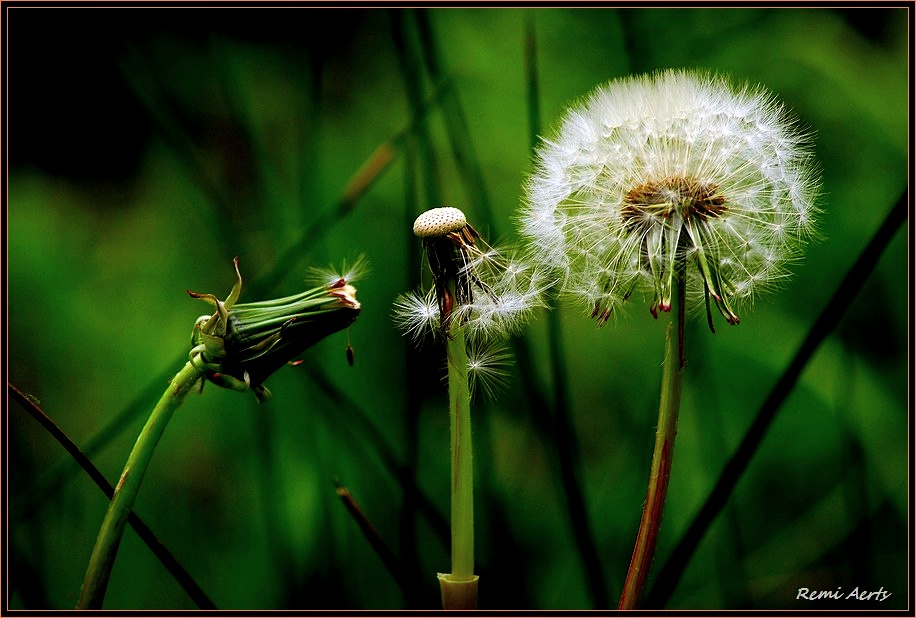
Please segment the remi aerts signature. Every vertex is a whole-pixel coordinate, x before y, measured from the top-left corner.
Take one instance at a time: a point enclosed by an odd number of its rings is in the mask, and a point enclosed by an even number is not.
[[[813,601],[816,600],[826,600],[830,599],[837,600],[884,601],[890,597],[892,593],[885,590],[882,585],[878,590],[869,590],[856,587],[847,592],[841,586],[834,590],[814,590],[804,587],[798,588],[796,599]]]

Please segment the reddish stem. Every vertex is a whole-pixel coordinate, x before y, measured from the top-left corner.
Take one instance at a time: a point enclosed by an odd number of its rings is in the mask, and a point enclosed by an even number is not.
[[[669,482],[680,402],[682,372],[686,363],[684,351],[685,301],[683,262],[675,276],[676,293],[675,298],[676,311],[667,327],[666,336],[665,354],[659,410],[658,426],[646,498],[632,557],[617,609],[634,609],[639,607],[645,590],[656,548]],[[672,328],[678,331],[672,338]]]

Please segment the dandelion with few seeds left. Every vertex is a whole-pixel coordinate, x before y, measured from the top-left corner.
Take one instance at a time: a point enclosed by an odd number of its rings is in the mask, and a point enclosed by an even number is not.
[[[545,279],[531,264],[520,260],[513,250],[498,249],[487,245],[475,228],[468,223],[462,211],[452,207],[430,209],[418,217],[414,226],[414,234],[421,238],[432,276],[432,286],[424,292],[403,294],[395,300],[395,321],[400,328],[418,342],[428,335],[442,337],[447,335],[452,325],[461,325],[469,338],[476,340],[495,341],[519,332],[529,320],[533,310],[541,305]],[[456,288],[450,292],[449,284]]]
[[[468,380],[475,372],[486,392],[506,381],[498,365],[506,357],[496,343],[521,330],[535,307],[540,306],[544,283],[540,273],[530,266],[487,245],[475,228],[468,223],[462,211],[451,206],[427,210],[416,219],[413,231],[421,239],[432,277],[432,284],[426,292],[402,294],[395,301],[395,321],[402,330],[418,342],[428,335],[445,342],[448,374],[452,471],[451,496],[451,572],[438,574],[444,609],[476,609],[478,576],[474,574],[473,475],[470,408],[471,386]]]
[[[260,402],[271,397],[263,383],[266,378],[319,340],[353,324],[362,309],[352,283],[357,271],[324,280],[318,286],[297,295],[273,300],[250,303],[237,303],[242,290],[242,279],[235,259],[236,282],[225,302],[212,294],[187,293],[214,305],[214,314],[201,316],[194,325],[188,362],[172,380],[144,426],[129,456],[102,523],[87,569],[77,609],[101,609],[114,561],[127,521],[153,453],[171,417],[190,392],[207,380],[222,387],[240,391],[251,390]]]

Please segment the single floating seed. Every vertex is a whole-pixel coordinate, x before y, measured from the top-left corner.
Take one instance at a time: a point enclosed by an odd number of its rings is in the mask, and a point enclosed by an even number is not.
[[[421,238],[440,237],[452,232],[456,232],[467,226],[467,221],[465,215],[460,209],[452,207],[441,207],[428,210],[420,215],[415,221],[413,227],[414,234]]]

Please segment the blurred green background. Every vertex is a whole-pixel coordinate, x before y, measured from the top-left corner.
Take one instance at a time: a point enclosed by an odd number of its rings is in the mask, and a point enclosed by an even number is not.
[[[239,255],[247,301],[299,292],[310,266],[329,266],[364,253],[374,270],[357,284],[364,311],[349,333],[356,365],[345,361],[346,334],[333,335],[267,381],[275,399],[259,406],[253,396],[211,387],[189,399],[172,420],[154,458],[135,509],[221,609],[374,609],[438,607],[436,572],[448,570],[448,429],[440,348],[416,349],[392,327],[391,301],[418,284],[422,264],[410,224],[422,209],[457,205],[490,241],[511,240],[534,132],[548,132],[567,105],[609,78],[666,67],[698,67],[767,86],[813,130],[824,181],[822,241],[811,246],[787,288],[745,311],[739,327],[691,325],[677,454],[655,568],[659,570],[703,503],[763,402],[853,262],[907,186],[908,16],[906,9],[377,9],[16,9],[6,10],[9,82],[8,273],[8,381],[33,396],[114,482],[152,405],[186,357],[192,324],[208,307],[184,294],[187,288],[224,297],[233,283],[231,259]],[[670,608],[783,609],[901,609],[909,603],[908,555],[907,242],[901,227],[846,315],[808,364],[740,481],[664,603]],[[474,407],[477,484],[477,553],[481,608],[586,609],[616,604],[640,518],[654,433],[664,329],[635,298],[628,311],[602,329],[573,309],[540,312],[524,336],[530,351],[514,369],[509,390]],[[23,408],[7,400],[8,606],[23,609],[72,609],[106,504],[103,494]],[[190,609],[195,604],[130,529],[114,568],[105,608]],[[388,572],[334,492],[334,478],[348,488],[401,563],[402,585]],[[798,589],[857,588],[893,593],[882,603],[796,600]],[[394,157],[388,166],[367,168],[371,183],[348,197],[351,180],[386,143]],[[551,328],[557,328],[562,355],[550,353]],[[567,375],[556,405],[555,367]]]

